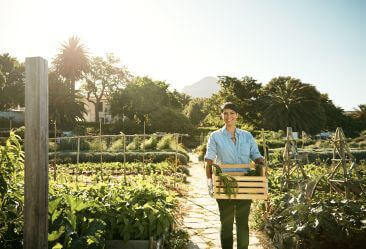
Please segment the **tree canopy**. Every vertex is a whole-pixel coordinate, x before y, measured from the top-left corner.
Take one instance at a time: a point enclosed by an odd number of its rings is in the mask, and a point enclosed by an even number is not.
[[[147,125],[147,130],[154,131],[162,131],[179,132],[186,131],[190,124],[188,119],[181,113],[182,109],[176,107],[175,102],[179,102],[179,100],[172,100],[172,93],[168,90],[169,85],[161,81],[154,81],[147,77],[137,77],[123,89],[121,89],[113,94],[111,100],[111,114],[121,120],[125,120],[127,117],[129,120],[133,120],[138,124],[142,124],[145,120]]]
[[[83,115],[86,111],[81,96],[76,93],[74,96],[71,94],[71,90],[68,85],[62,77],[55,72],[51,71],[49,74],[48,84],[49,86],[49,118],[51,122],[56,122],[58,127],[63,129],[67,128],[71,128],[75,126],[77,122],[84,120]]]
[[[124,87],[131,80],[131,76],[127,69],[123,67],[118,66],[119,59],[111,54],[107,54],[105,58],[99,57],[99,56],[91,58],[88,71],[83,74],[83,79],[81,89],[88,101],[94,104],[96,122],[100,121],[99,120],[99,112],[98,107],[100,102],[104,99],[109,99],[112,93],[113,93]]]
[[[205,102],[205,99],[201,98],[194,98],[186,105],[183,111],[183,112],[189,119],[193,125],[197,126],[203,121],[207,114],[207,113],[203,107]]]
[[[68,43],[63,43],[61,49],[60,47],[59,52],[55,58],[52,63],[55,71],[60,75],[66,79],[68,83],[72,94],[76,93],[75,92],[75,83],[82,78],[82,74],[88,70],[89,66],[89,59],[87,50],[84,44],[81,43],[80,38],[76,36],[69,37]]]
[[[24,65],[18,62],[17,59],[12,57],[8,54],[2,54],[0,57],[0,111],[4,111],[10,108],[16,107],[17,105],[24,106],[25,96],[25,84],[24,80],[25,70]]]

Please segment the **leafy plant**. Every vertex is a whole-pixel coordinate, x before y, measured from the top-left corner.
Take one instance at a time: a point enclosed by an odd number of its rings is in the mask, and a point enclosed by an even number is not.
[[[218,176],[219,179],[223,185],[223,189],[225,194],[230,198],[233,194],[234,196],[237,194],[238,190],[238,184],[235,178],[227,174],[223,173],[221,169],[218,165],[214,164],[213,165],[216,176]]]

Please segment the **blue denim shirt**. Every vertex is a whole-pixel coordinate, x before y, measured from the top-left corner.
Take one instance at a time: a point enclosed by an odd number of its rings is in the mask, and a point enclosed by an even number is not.
[[[253,160],[262,157],[258,149],[258,147],[251,133],[240,129],[236,128],[235,134],[236,138],[236,143],[234,144],[231,138],[231,135],[224,126],[224,127],[212,133],[211,134],[208,140],[206,152],[205,159],[216,160],[216,164],[246,164],[250,163],[250,159]],[[223,169],[223,172],[235,172],[233,171],[246,172],[250,169],[229,169]]]

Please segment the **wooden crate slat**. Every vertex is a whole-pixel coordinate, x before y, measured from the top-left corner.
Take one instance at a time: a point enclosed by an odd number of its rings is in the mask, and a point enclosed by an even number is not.
[[[238,186],[241,187],[265,187],[268,185],[264,182],[237,182]],[[216,186],[222,186],[224,185],[220,182],[216,182],[215,185]]]
[[[264,176],[264,171],[262,168],[262,176],[247,176],[245,172],[223,172],[223,173],[231,176],[237,181],[238,187],[236,191],[236,195],[230,195],[230,197],[224,193],[223,184],[220,180],[220,178],[214,174],[213,176],[214,192],[213,197],[217,199],[254,199],[252,200],[259,199],[264,200],[268,198],[268,182],[266,176]],[[224,169],[227,168],[255,168],[255,164],[225,164],[219,166]]]
[[[220,168],[244,168],[242,169],[249,168],[255,168],[255,165],[253,164],[222,164],[221,163]],[[224,173],[226,173],[225,171]]]
[[[232,176],[245,176],[246,172],[223,172],[223,174],[226,174]]]
[[[237,191],[238,194],[243,193],[266,193],[266,189],[264,188],[238,188]],[[224,194],[224,192],[223,188],[217,187],[215,192],[218,194]]]
[[[267,178],[262,176],[232,176],[238,181],[244,181],[257,182],[255,181],[259,182],[261,181],[266,182],[267,180]],[[216,180],[216,181],[220,181],[217,177]],[[234,172],[230,172],[230,173],[234,173]],[[235,172],[235,173],[239,173],[237,172]],[[228,174],[230,175],[232,174]]]
[[[214,194],[214,198],[219,199],[259,199],[263,200],[267,199],[268,195],[264,194],[243,194],[231,195],[230,197],[225,194]]]

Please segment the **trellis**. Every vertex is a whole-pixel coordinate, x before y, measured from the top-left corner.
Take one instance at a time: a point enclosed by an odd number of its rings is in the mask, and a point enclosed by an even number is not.
[[[333,155],[331,171],[328,176],[328,180],[330,187],[330,192],[334,191],[344,193],[346,198],[350,198],[350,192],[357,194],[365,193],[365,190],[360,182],[360,178],[358,167],[355,159],[351,152],[346,140],[344,133],[341,127],[338,127],[334,136],[331,140],[333,144]],[[354,171],[358,179],[359,180],[352,179],[352,174]],[[342,177],[337,177],[337,173],[342,169]]]
[[[303,179],[307,179],[308,177],[306,174],[298,156],[299,155],[296,141],[293,137],[292,129],[291,127],[287,127],[287,132],[285,146],[283,154],[283,159],[284,159],[282,175],[281,180],[281,191],[286,190],[290,187],[290,183],[293,181],[291,178],[295,171],[297,172],[298,179],[301,173]]]

